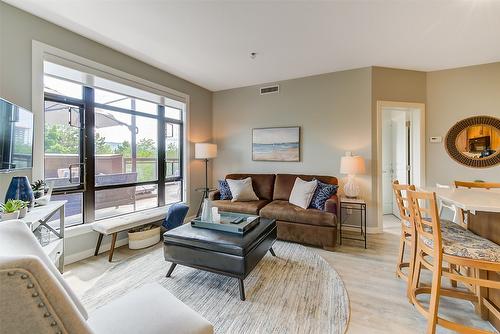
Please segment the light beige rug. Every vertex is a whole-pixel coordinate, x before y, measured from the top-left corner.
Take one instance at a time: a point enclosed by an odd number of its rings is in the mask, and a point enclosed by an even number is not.
[[[90,310],[97,308],[115,298],[146,283],[153,282],[159,283],[181,300],[209,320],[214,326],[216,333],[344,333],[349,319],[349,301],[344,285],[338,274],[318,255],[300,244],[277,242],[273,247],[278,257],[273,257],[268,253],[245,280],[246,302],[239,299],[238,284],[236,279],[178,265],[170,278],[164,278],[170,264],[164,260],[162,247],[155,247],[152,251],[133,257],[110,268],[85,294],[82,299],[86,307]]]

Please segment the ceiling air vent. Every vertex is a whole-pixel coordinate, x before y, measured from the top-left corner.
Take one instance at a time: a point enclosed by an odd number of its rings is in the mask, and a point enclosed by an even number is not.
[[[279,93],[279,85],[275,85],[273,86],[261,87],[260,90],[260,95],[265,95],[270,94]]]

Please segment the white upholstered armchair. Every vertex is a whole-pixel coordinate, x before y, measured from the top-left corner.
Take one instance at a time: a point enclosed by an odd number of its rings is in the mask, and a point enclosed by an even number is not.
[[[23,222],[13,221],[0,222],[0,333],[66,333],[73,334],[88,333],[119,334],[134,333],[193,333],[208,334],[213,333],[212,325],[198,314],[173,296],[165,289],[157,284],[148,284],[117,299],[88,315],[84,307],[54,265],[46,255],[34,236]]]

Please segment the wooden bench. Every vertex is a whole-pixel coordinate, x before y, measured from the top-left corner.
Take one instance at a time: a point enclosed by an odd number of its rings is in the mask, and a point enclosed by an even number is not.
[[[111,218],[105,219],[95,222],[92,226],[93,230],[99,233],[99,234],[95,251],[94,256],[98,255],[100,246],[104,235],[112,235],[112,240],[108,259],[111,263],[113,255],[118,232],[126,231],[139,226],[148,224],[164,220],[168,210],[166,206],[160,207]]]

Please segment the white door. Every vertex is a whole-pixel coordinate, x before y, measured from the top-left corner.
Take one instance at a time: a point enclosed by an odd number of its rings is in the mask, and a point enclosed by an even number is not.
[[[393,202],[392,179],[392,129],[391,110],[384,110],[383,118],[382,131],[382,184],[383,206],[383,214],[392,214],[393,210]]]
[[[407,126],[407,111],[397,110],[393,110],[392,119],[392,179],[398,180],[400,184],[409,184],[410,180],[408,179],[409,171],[408,172],[409,164],[409,143],[408,139],[409,135],[409,129]],[[393,206],[392,210],[394,215],[400,218],[397,202],[393,200]]]

